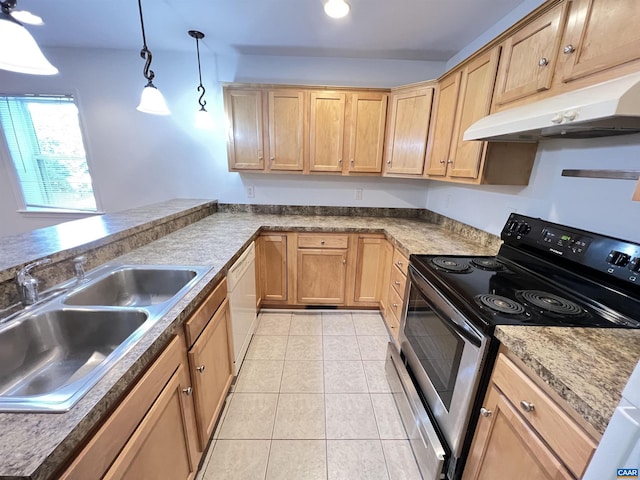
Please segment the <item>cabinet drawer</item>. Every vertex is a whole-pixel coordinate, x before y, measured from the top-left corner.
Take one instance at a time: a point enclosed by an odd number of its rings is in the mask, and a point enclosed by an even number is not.
[[[343,248],[348,248],[348,235],[315,234],[300,234],[298,237],[298,248]]]
[[[198,337],[213,315],[225,299],[227,295],[227,282],[224,278],[213,291],[203,302],[192,315],[184,324],[186,336],[186,341],[188,348],[192,345]]]
[[[396,248],[394,251],[393,259],[393,263],[399,270],[403,275],[407,276],[408,266],[408,259]]]
[[[403,273],[395,264],[392,268],[390,280],[391,285],[395,290],[402,298],[404,294],[407,278]]]
[[[500,354],[494,369],[492,380],[528,422],[575,475],[581,478],[587,465],[595,450],[596,445],[589,435],[566,414],[558,404],[528,378],[524,372],[502,354]]]
[[[398,322],[400,321],[403,309],[403,299],[398,293],[392,285],[389,288],[389,303],[388,308],[393,314]]]

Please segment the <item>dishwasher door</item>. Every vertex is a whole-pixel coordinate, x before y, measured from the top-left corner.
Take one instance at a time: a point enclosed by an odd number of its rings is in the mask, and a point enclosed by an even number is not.
[[[233,338],[234,366],[234,375],[238,374],[243,360],[257,324],[255,265],[255,243],[251,244],[229,270],[227,279]]]

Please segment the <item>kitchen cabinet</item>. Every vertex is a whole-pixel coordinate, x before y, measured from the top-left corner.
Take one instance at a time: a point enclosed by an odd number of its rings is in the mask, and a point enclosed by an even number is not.
[[[297,89],[268,90],[268,127],[269,159],[267,171],[302,171],[304,167],[304,147],[304,121],[306,113],[305,102],[305,92]]]
[[[168,345],[99,428],[88,440],[59,478],[66,480],[96,478],[163,478],[190,479],[194,477],[202,451],[198,443],[191,383],[188,372],[184,336],[178,335],[171,340]]]
[[[527,479],[568,479],[581,478],[597,444],[571,417],[564,408],[537,385],[529,374],[512,362],[504,353],[499,353],[481,410],[478,423],[462,480],[501,478],[521,478],[523,472],[527,472]]]
[[[310,93],[310,133],[309,138],[310,148],[309,171],[314,172],[341,172],[343,168],[344,135],[345,121],[346,95],[344,92],[323,91]]]
[[[233,378],[233,359],[231,325],[229,302],[226,296],[227,288],[226,281],[223,281],[207,298],[199,308],[185,324],[186,332],[192,332],[189,337],[196,339],[188,352],[189,371],[193,382],[193,392],[199,441],[201,450],[205,449],[213,433],[214,426],[223,408],[226,396]],[[200,333],[198,328],[203,318],[207,319]]]
[[[347,108],[348,148],[346,157],[349,161],[345,168],[348,173],[380,173],[382,169],[383,152],[388,98],[387,93],[375,92],[357,92],[349,94]]]
[[[408,268],[408,260],[400,250],[395,248],[393,253],[391,266],[390,267],[387,287],[387,305],[383,312],[383,315],[388,328],[395,340],[398,341],[399,329],[404,307],[404,295],[407,278]]]
[[[386,285],[384,273],[387,261],[389,260],[386,247],[389,243],[384,236],[376,235],[363,235],[357,235],[356,242],[356,251],[355,274],[353,301],[353,306],[370,306],[377,307],[380,305],[380,301],[383,289]]]
[[[536,143],[500,143],[462,140],[465,130],[476,121],[490,113],[492,104],[492,99],[501,48],[495,47],[464,64],[443,80],[444,97],[438,104],[433,132],[429,139],[429,162],[425,177],[431,179],[476,184],[505,184],[524,185],[528,183],[537,148]],[[455,103],[455,112],[452,130],[451,109]],[[453,95],[458,90],[457,99],[454,103]],[[451,138],[446,137],[451,131]]]
[[[640,3],[635,0],[573,0],[565,34],[561,46],[561,69],[560,76],[563,82],[569,82],[631,62],[640,60]],[[637,66],[633,69],[637,71]]]
[[[554,72],[556,68],[558,54],[564,28],[569,2],[564,2],[538,17],[517,31],[504,42],[495,92],[495,103],[501,105],[551,88]]]
[[[347,277],[347,262],[349,243],[349,235],[327,234],[299,234],[297,246],[296,281],[296,299],[298,304],[320,304],[341,305],[345,304],[345,292]]]
[[[225,88],[224,94],[225,113],[227,122],[227,145],[228,165],[230,171],[243,171],[264,170],[263,107],[263,92],[258,89],[239,89]]]
[[[429,83],[428,85],[412,86],[392,91],[390,98],[390,114],[387,128],[385,156],[384,175],[391,176],[419,176],[423,174],[428,133],[430,124],[434,85]]]
[[[264,304],[287,304],[289,297],[289,282],[288,241],[288,235],[285,233],[270,233],[259,236],[257,254],[257,263],[260,281],[259,291]]]

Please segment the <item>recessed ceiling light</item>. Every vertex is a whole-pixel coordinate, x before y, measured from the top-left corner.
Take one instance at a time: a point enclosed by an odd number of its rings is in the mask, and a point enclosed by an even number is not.
[[[325,13],[329,16],[333,18],[342,18],[349,14],[350,9],[350,5],[344,0],[328,0],[324,6]]]

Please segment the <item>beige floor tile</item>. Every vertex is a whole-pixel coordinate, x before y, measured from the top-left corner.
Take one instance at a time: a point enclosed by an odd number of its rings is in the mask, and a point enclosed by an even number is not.
[[[313,314],[299,314],[293,313],[291,320],[291,324],[289,334],[292,335],[323,335],[322,318],[321,313]]]
[[[284,364],[283,360],[244,360],[238,378],[234,391],[242,393],[252,392],[261,393],[279,393]]]
[[[387,439],[391,440],[398,439],[408,439],[392,394],[371,394],[371,398],[378,428],[379,434],[381,439]]]
[[[324,360],[361,360],[360,352],[357,341],[356,336],[334,336],[324,335],[323,340]]]
[[[380,440],[327,440],[327,458],[328,480],[388,480],[388,476],[383,451]]]
[[[326,433],[328,439],[378,439],[379,436],[374,413],[369,394],[325,394],[326,416]]]
[[[382,440],[382,444],[390,480],[423,480],[414,457],[409,440]]]
[[[213,438],[216,439],[219,437],[220,430],[229,410],[230,404],[233,397],[233,393],[229,393],[225,400],[225,405],[224,405],[213,434]]]
[[[267,480],[323,480],[327,478],[326,455],[326,442],[323,440],[273,440],[272,442],[267,472]]]
[[[285,358],[287,360],[323,360],[323,336],[289,336]]]
[[[214,438],[210,443],[207,451],[205,455],[206,455],[201,468],[197,473],[195,480],[203,480],[208,466],[212,456],[216,441]]]
[[[246,354],[245,359],[252,360],[284,360],[287,344],[288,336],[254,336],[250,344]]]
[[[215,445],[211,459],[203,476],[203,480],[263,480],[265,476],[269,454],[271,440],[219,440]]]
[[[277,403],[278,403],[278,394],[264,393],[234,393],[233,398],[230,403],[227,413],[219,433],[219,439],[271,439],[272,435]]]
[[[301,361],[285,361],[280,390],[281,393],[324,393],[324,377],[323,372],[324,370],[322,361]]]
[[[381,315],[377,312],[373,313],[357,313],[353,312],[352,316],[355,328],[356,335],[369,335],[388,336],[388,333]]]
[[[385,365],[385,361],[363,361],[363,366],[369,390],[369,393],[392,393],[386,378]]]
[[[326,438],[325,431],[325,419],[324,396],[321,394],[280,394],[276,415],[275,425],[273,435],[273,439],[322,439]]]
[[[322,313],[323,331],[323,335],[355,335],[355,330],[352,318],[351,313]]]
[[[325,393],[368,393],[368,388],[362,364],[358,359],[353,361],[324,361],[324,367],[325,389]]]
[[[259,322],[254,335],[288,335],[289,333],[292,313],[279,313],[269,312],[260,314]]]
[[[389,336],[358,336],[357,339],[362,359],[363,360],[385,360],[386,358],[387,347],[389,342]]]

